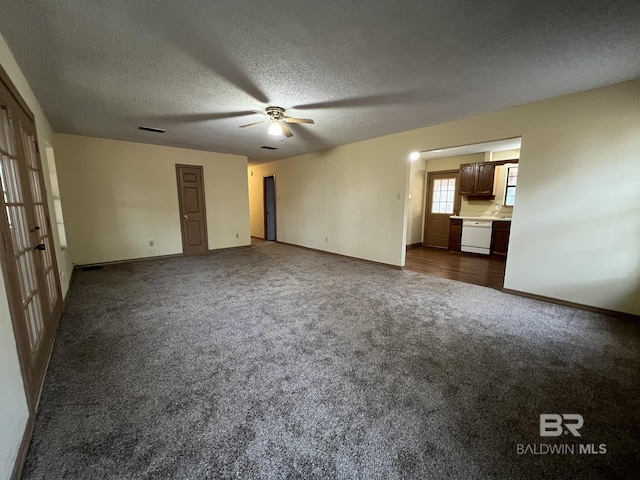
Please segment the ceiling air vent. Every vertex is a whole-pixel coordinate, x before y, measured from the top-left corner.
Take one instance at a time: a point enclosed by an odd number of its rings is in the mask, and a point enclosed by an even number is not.
[[[139,126],[140,131],[141,130],[148,131],[156,133],[165,133],[166,131],[165,129],[153,127],[145,126]]]
[[[277,148],[276,147],[266,146],[262,146],[259,148],[270,150],[277,150]]]

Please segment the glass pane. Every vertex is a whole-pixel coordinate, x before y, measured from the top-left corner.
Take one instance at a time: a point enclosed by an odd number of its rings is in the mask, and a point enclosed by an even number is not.
[[[436,202],[440,201],[441,195],[440,191],[435,191],[433,195],[433,201]]]
[[[22,203],[22,192],[20,187],[17,160],[3,155],[2,158],[2,165],[0,170],[0,174],[2,177],[2,186],[6,203]]]
[[[441,181],[440,179],[436,179],[434,183],[434,190],[440,190],[441,186]]]
[[[35,205],[36,217],[37,225],[41,228],[38,232],[38,238],[41,239],[49,234],[47,226],[46,215],[44,205],[40,204]]]
[[[58,223],[64,223],[63,213],[62,210],[61,203],[60,199],[56,198],[55,197],[53,202],[54,206],[54,211],[57,222]]]
[[[9,220],[9,226],[14,246],[14,253],[17,255],[30,247],[29,238],[29,234],[27,224],[25,206],[17,205],[19,206],[10,206],[6,207],[7,212],[7,216]]]
[[[30,342],[32,351],[36,349],[42,336],[43,326],[43,322],[39,295],[36,294],[31,300],[25,311]]]
[[[34,203],[43,203],[42,191],[41,190],[38,175],[39,172],[36,170],[29,169],[29,176],[33,198]]]
[[[52,268],[47,275],[46,281],[47,285],[48,296],[50,300],[50,306],[49,304],[50,311],[54,307],[57,301],[58,297],[55,279],[55,274]]]
[[[51,186],[52,195],[55,199],[60,197],[59,186],[57,175],[58,174],[54,172],[50,172]]]
[[[61,248],[63,249],[67,247],[67,243],[66,234],[64,226],[64,224],[58,222],[57,226],[58,230],[58,234]]]
[[[37,155],[35,145],[35,141],[33,135],[24,132],[24,143],[27,165],[32,169],[38,169],[39,167],[37,159]]]
[[[447,192],[447,200],[448,202],[452,202],[454,199],[454,191],[451,191],[451,190]]]
[[[453,202],[448,202],[446,205],[446,212],[444,213],[452,214],[453,212]]]
[[[11,126],[10,122],[10,118],[8,109],[4,105],[0,107],[0,149],[6,153],[13,155],[15,151],[13,143],[13,138]]]

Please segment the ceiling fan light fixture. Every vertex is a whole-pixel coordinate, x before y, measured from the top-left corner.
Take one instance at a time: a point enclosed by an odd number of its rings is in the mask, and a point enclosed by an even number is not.
[[[269,135],[276,136],[282,136],[283,132],[283,130],[280,124],[276,122],[274,122],[269,126],[268,133]]]

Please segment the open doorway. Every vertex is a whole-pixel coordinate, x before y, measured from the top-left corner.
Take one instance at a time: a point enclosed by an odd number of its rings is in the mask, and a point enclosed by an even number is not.
[[[405,268],[460,281],[501,289],[503,285],[513,206],[515,202],[516,187],[521,141],[520,137],[510,139],[422,152],[411,167],[409,184],[411,205],[409,211],[413,219],[412,230],[407,232],[407,244]],[[413,183],[423,185],[422,199],[415,191]],[[416,220],[422,220],[422,231],[417,230]],[[479,240],[484,244],[476,246],[474,242]],[[422,178],[411,174],[421,172]]]
[[[269,175],[264,177],[264,198],[265,240],[272,241],[277,241],[276,216],[276,205],[275,182],[275,175]]]

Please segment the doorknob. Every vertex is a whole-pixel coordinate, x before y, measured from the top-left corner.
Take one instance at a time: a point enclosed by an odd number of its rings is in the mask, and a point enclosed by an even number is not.
[[[40,250],[43,251],[45,250],[45,244],[38,244],[34,249]]]
[[[186,213],[184,216],[184,219],[189,219],[189,217]]]
[[[39,226],[35,226],[32,230],[31,228],[31,232],[39,231],[40,229],[40,227]]]

